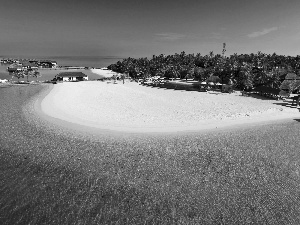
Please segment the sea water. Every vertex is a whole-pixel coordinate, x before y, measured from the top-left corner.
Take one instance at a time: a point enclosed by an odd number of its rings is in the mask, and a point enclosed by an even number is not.
[[[118,61],[122,61],[123,58],[116,56],[68,56],[54,56],[49,58],[52,60],[57,61],[58,65],[63,66],[76,66],[91,67],[100,68],[109,66],[109,65],[117,62]]]
[[[16,56],[0,56],[0,59],[5,58],[12,58],[41,59],[45,59],[52,60],[57,62],[59,66],[73,66],[88,67],[101,68],[106,67],[119,61],[122,61],[123,59],[122,57],[114,56],[22,56],[24,57]],[[8,64],[0,64],[0,79],[10,79],[12,78],[7,71]],[[40,73],[42,74],[42,78],[39,80],[48,80],[53,78],[54,76],[43,75],[43,71],[41,69]],[[19,79],[22,80],[27,80],[25,79]],[[32,78],[29,79],[32,80]]]

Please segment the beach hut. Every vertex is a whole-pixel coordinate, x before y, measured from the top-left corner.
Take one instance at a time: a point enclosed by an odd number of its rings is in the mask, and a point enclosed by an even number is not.
[[[41,68],[55,68],[57,67],[57,63],[56,61],[48,60],[41,60],[38,62],[38,66]]]
[[[55,78],[57,81],[81,81],[88,80],[88,76],[85,74],[81,72],[62,72],[55,76]]]
[[[21,64],[14,63],[10,65],[9,65],[7,69],[8,72],[11,72],[22,71],[23,67]]]
[[[294,73],[289,73],[285,76],[285,80],[300,80],[300,77],[298,76]]]
[[[221,79],[217,76],[212,75],[205,81],[209,83],[211,83],[209,82],[216,83],[221,82]]]
[[[32,63],[28,61],[24,61],[23,63],[22,61],[22,65],[23,69],[33,69],[37,70],[38,68],[38,66],[34,63]]]

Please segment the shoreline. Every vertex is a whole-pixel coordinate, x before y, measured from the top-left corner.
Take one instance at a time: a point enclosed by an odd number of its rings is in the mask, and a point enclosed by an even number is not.
[[[109,104],[103,106],[104,109],[92,105],[96,103],[95,101],[99,96],[94,99],[85,99],[86,103],[81,99],[77,102],[73,99],[63,101],[59,96],[65,94],[66,98],[71,95],[70,91],[77,89],[81,94],[86,91],[84,88],[90,87],[89,91],[95,92],[95,87],[101,86],[109,92],[116,89],[108,89],[113,88],[113,84],[95,83],[94,84],[85,82],[81,88],[79,83],[75,89],[75,84],[61,84],[53,86],[49,91],[41,96],[35,105],[35,110],[40,117],[49,122],[72,130],[96,135],[106,133],[119,135],[136,134],[151,134],[155,135],[163,134],[170,135],[174,134],[197,133],[222,131],[226,131],[241,128],[245,128],[262,124],[287,122],[298,117],[297,109],[293,109],[278,111],[272,109],[267,112],[252,113],[248,116],[235,117],[229,118],[205,118],[201,120],[189,120],[186,124],[176,120],[169,124],[163,121],[166,117],[162,116],[158,118],[162,121],[142,121],[144,117],[140,117],[136,114],[137,120],[130,118],[131,121],[126,122],[124,118],[119,119],[117,115],[125,112],[123,106],[118,106],[118,102],[114,103],[111,99],[105,99],[106,96],[102,96]],[[120,88],[120,92],[129,92],[133,90],[126,90],[126,88],[137,88],[129,86],[122,86],[117,84]],[[133,102],[129,101],[127,107],[135,107]],[[114,112],[115,114],[111,116],[107,112]],[[148,87],[143,87],[147,93]],[[100,117],[93,114],[100,114],[103,113]],[[115,109],[119,109],[119,112],[115,113]],[[165,91],[156,89],[157,92]],[[154,113],[160,113],[160,111],[154,111]],[[127,109],[130,115],[130,109]],[[111,110],[106,108],[112,107]],[[91,112],[93,108],[95,112]],[[148,98],[151,99],[151,94]],[[136,110],[140,110],[138,107]],[[166,113],[172,113],[172,111]]]

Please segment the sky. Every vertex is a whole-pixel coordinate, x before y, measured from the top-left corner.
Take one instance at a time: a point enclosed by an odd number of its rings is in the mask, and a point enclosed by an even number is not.
[[[222,54],[223,43],[226,43],[226,55],[255,53],[259,51],[269,54],[273,53],[293,56],[300,55],[300,0],[294,0],[183,0],[111,0],[28,0],[24,1],[18,0],[0,0],[0,55],[37,56],[98,56],[131,57],[136,58],[162,54],[174,54],[184,51],[188,54],[192,53],[205,55],[212,51],[216,54]]]

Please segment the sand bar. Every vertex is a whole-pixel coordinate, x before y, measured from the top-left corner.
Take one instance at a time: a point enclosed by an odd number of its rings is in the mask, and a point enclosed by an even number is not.
[[[107,82],[87,81],[88,82],[68,83],[62,83],[55,85],[48,95],[40,102],[40,109],[46,116],[71,123],[80,130],[83,126],[95,129],[134,133],[199,131],[232,127],[256,125],[259,123],[275,122],[280,120],[298,118],[300,115],[297,109],[280,105],[282,101],[260,99],[251,97],[244,97],[238,92],[232,94],[213,92],[209,93],[203,92],[192,92],[167,89],[153,88],[140,85],[134,82],[119,83],[115,84]]]
[[[98,69],[90,69],[90,71],[94,74],[96,74],[100,76],[108,78],[109,77],[113,77],[111,76],[115,75],[119,74],[110,70]]]

